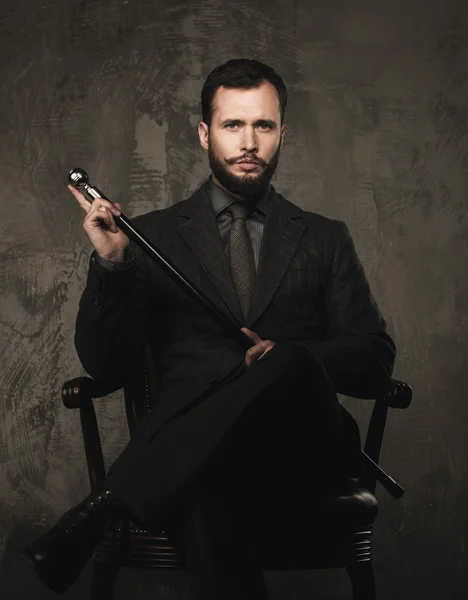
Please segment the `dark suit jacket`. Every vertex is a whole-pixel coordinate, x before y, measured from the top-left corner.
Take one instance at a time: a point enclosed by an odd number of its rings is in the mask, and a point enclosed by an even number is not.
[[[286,341],[304,344],[320,358],[338,392],[345,392],[354,380],[392,375],[396,347],[386,332],[385,322],[374,300],[348,230],[345,224],[301,209],[285,199],[273,189],[265,226],[254,294],[246,325],[264,338],[280,343]],[[193,300],[141,251],[132,245],[131,249],[136,256],[135,266],[122,271],[108,272],[91,260],[87,284],[81,299],[77,318],[75,342],[79,357],[86,371],[94,378],[120,377],[129,368],[142,346],[150,345],[160,378],[161,402],[151,429],[155,429],[242,361],[244,352]],[[134,225],[159,249],[240,328],[243,324],[240,308],[210,201],[203,185],[191,197],[168,208],[140,216],[133,220]]]

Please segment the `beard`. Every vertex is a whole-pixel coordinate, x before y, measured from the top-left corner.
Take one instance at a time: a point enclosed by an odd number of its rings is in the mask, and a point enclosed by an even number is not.
[[[269,162],[261,161],[258,157],[252,156],[247,157],[259,162],[259,173],[247,173],[244,175],[238,175],[233,173],[229,170],[229,166],[235,164],[238,159],[223,159],[216,154],[210,140],[208,151],[209,164],[213,174],[224,188],[233,194],[240,196],[247,200],[254,200],[261,197],[268,186],[277,168],[279,160],[281,145],[279,145],[275,153]]]

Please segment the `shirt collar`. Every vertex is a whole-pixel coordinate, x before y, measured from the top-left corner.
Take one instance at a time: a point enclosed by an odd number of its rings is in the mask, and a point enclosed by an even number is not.
[[[207,192],[213,207],[216,217],[232,204],[239,201],[234,195],[222,188],[214,182],[211,174],[207,183]],[[268,200],[271,190],[271,185],[268,185],[265,191],[257,202],[255,210],[258,210],[266,216],[268,209]]]

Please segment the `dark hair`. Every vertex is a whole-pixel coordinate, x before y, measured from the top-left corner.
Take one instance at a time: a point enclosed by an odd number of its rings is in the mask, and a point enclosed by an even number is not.
[[[223,86],[228,88],[249,89],[258,87],[266,81],[272,84],[276,89],[279,97],[281,116],[281,123],[283,123],[287,102],[287,92],[286,87],[282,78],[274,69],[267,65],[256,60],[250,59],[232,59],[217,67],[208,75],[203,86],[201,94],[202,118],[203,121],[210,126],[213,113],[213,100],[217,89]]]

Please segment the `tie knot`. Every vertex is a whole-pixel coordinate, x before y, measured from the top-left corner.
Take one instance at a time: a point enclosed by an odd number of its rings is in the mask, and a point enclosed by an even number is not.
[[[252,210],[252,207],[245,202],[237,202],[239,203],[234,203],[229,206],[228,210],[232,216],[233,220],[238,219],[246,219],[249,214]]]

